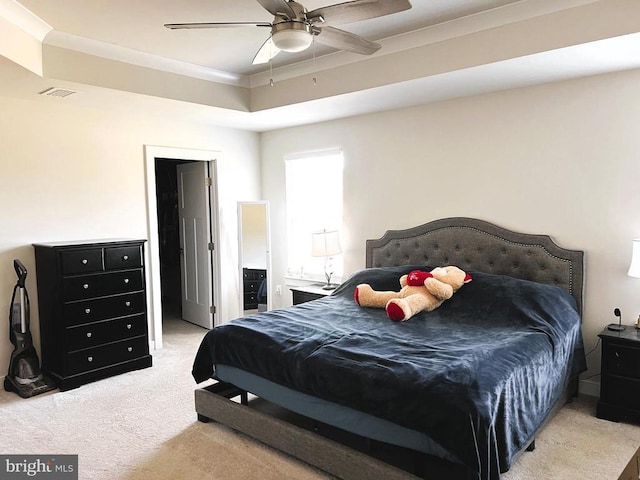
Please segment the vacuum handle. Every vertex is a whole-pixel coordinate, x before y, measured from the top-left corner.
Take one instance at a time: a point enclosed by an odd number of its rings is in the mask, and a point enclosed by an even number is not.
[[[27,270],[20,260],[16,259],[14,259],[14,268],[18,277],[18,286],[24,288],[27,274]]]

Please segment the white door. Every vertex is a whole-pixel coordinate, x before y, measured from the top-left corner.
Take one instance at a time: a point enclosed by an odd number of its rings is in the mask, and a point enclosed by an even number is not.
[[[182,319],[209,329],[213,327],[212,252],[209,248],[211,241],[211,230],[209,210],[210,201],[209,188],[207,184],[207,162],[197,162],[182,164],[177,166],[181,261],[182,311]]]

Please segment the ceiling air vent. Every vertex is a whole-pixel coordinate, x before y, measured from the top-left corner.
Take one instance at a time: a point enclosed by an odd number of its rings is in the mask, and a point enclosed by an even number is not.
[[[45,90],[39,93],[41,95],[59,97],[66,97],[79,92],[75,91],[56,87],[51,87],[51,88]]]

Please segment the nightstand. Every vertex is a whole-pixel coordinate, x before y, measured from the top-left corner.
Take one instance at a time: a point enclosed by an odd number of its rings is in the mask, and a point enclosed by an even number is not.
[[[293,299],[293,305],[295,305],[322,298],[331,294],[335,289],[331,290],[324,290],[322,284],[313,284],[309,285],[290,287],[292,293]]]
[[[599,335],[602,340],[602,348],[600,397],[597,407],[596,417],[613,421],[626,420],[640,423],[640,331],[633,326],[626,326],[625,330],[620,332],[612,331],[605,328]]]

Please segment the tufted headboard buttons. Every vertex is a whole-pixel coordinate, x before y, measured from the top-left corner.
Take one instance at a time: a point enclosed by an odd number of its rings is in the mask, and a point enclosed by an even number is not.
[[[418,264],[434,266],[456,265],[463,269],[510,276],[540,283],[555,285],[567,291],[575,298],[579,312],[583,310],[584,252],[560,247],[547,235],[538,235],[514,232],[482,220],[462,217],[439,219],[407,230],[389,230],[380,239],[366,240],[366,268]]]

